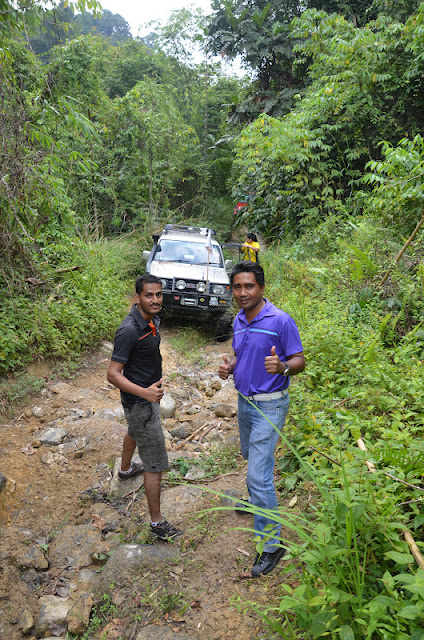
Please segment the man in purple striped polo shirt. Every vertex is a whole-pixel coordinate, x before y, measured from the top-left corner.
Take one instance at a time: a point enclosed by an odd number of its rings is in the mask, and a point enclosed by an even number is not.
[[[233,295],[240,309],[233,326],[233,344],[234,356],[229,360],[224,354],[218,375],[225,380],[233,372],[235,385],[239,393],[238,402],[238,419],[242,456],[249,461],[246,481],[249,494],[249,502],[262,510],[254,514],[254,527],[263,541],[263,550],[257,555],[251,571],[253,578],[273,570],[286,551],[279,541],[281,527],[272,517],[272,511],[278,508],[273,476],[275,460],[275,451],[280,435],[270,422],[280,431],[283,429],[289,405],[288,389],[291,376],[298,374],[306,368],[303,349],[297,327],[293,319],[285,312],[279,309],[263,297],[265,286],[264,272],[261,266],[253,262],[242,262],[233,267],[230,277]],[[244,512],[252,512],[247,505]],[[238,505],[238,511],[243,510],[243,505]]]

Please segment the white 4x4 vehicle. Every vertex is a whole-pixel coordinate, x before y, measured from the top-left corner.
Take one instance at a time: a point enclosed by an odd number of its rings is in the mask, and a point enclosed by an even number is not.
[[[213,322],[216,341],[223,341],[229,338],[232,324],[232,296],[228,273],[232,266],[232,260],[224,260],[221,245],[215,240],[215,231],[206,228],[167,224],[160,235],[153,235],[154,245],[151,251],[143,251],[143,259],[147,261],[145,271],[160,278],[162,283],[163,297],[163,309],[165,316],[185,316]]]

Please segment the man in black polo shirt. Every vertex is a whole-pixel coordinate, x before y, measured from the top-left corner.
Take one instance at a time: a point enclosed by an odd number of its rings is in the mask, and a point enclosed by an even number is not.
[[[120,389],[122,402],[128,425],[128,433],[124,438],[120,476],[124,479],[142,471],[140,465],[136,468],[130,463],[136,444],[144,467],[144,484],[151,522],[151,532],[160,539],[174,538],[184,533],[162,518],[160,507],[160,490],[161,472],[168,469],[168,460],[160,418],[159,404],[164,392],[162,386],[162,359],[160,351],[159,319],[156,314],[160,311],[163,297],[160,279],[150,274],[145,274],[136,280],[135,304],[116,332],[113,352],[107,373],[107,380]]]

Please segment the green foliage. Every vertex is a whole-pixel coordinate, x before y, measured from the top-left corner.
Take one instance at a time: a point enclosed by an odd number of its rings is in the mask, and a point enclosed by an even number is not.
[[[67,246],[68,254],[67,259],[74,260],[79,270],[70,271],[44,267],[41,276],[46,279],[36,288],[32,288],[29,282],[26,287],[26,296],[15,297],[4,300],[0,318],[1,332],[0,373],[28,364],[31,360],[49,358],[71,359],[101,339],[111,339],[128,306],[125,296],[130,288],[126,258],[134,249],[131,244],[103,242],[88,244],[78,242],[71,248]],[[130,260],[141,262],[139,250]]]
[[[213,12],[209,22],[209,41],[213,52],[233,59],[239,56],[245,68],[253,70],[255,82],[247,91],[242,103],[233,109],[232,122],[249,122],[263,112],[271,114],[276,118],[290,109],[294,93],[303,85],[301,78],[297,76],[292,67],[293,53],[293,43],[289,33],[289,24],[293,17],[299,14],[301,10],[298,1],[292,0],[282,3],[277,0],[256,0],[252,3],[241,0],[227,1],[215,0],[212,4]]]
[[[393,225],[402,232],[411,232],[423,214],[424,206],[423,192],[424,160],[424,139],[418,134],[412,141],[404,137],[396,147],[387,142],[382,143],[382,159],[378,161],[369,161],[366,168],[370,169],[370,173],[366,174],[362,180],[367,183],[376,185],[373,196],[370,200],[370,207],[381,219],[383,223]]]
[[[337,216],[339,222],[359,213],[367,204],[362,179],[366,163],[372,158],[379,167],[382,139],[387,141],[384,152],[406,135],[416,135],[422,128],[422,92],[415,93],[423,80],[419,50],[421,43],[421,11],[402,25],[382,15],[360,28],[336,14],[329,15],[310,9],[292,22],[293,35],[297,40],[297,64],[309,67],[310,83],[302,94],[297,95],[295,108],[280,121],[263,115],[241,132],[238,142],[235,168],[237,183],[234,188],[237,192],[249,193],[251,197],[247,211],[242,214],[242,221],[248,225],[255,221],[257,228],[275,237],[291,233],[310,232],[329,217]],[[413,150],[403,143],[404,153],[419,154],[417,139]],[[394,163],[394,153],[388,161]]]

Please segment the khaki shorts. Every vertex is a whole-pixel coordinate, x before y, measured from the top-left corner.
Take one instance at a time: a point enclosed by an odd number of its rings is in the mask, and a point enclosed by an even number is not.
[[[144,465],[145,471],[150,472],[157,472],[166,471],[169,466],[168,459],[160,417],[160,407],[159,403],[150,403],[142,405],[136,402],[131,409],[124,408],[125,416],[128,423],[128,435],[136,441],[140,457]]]

